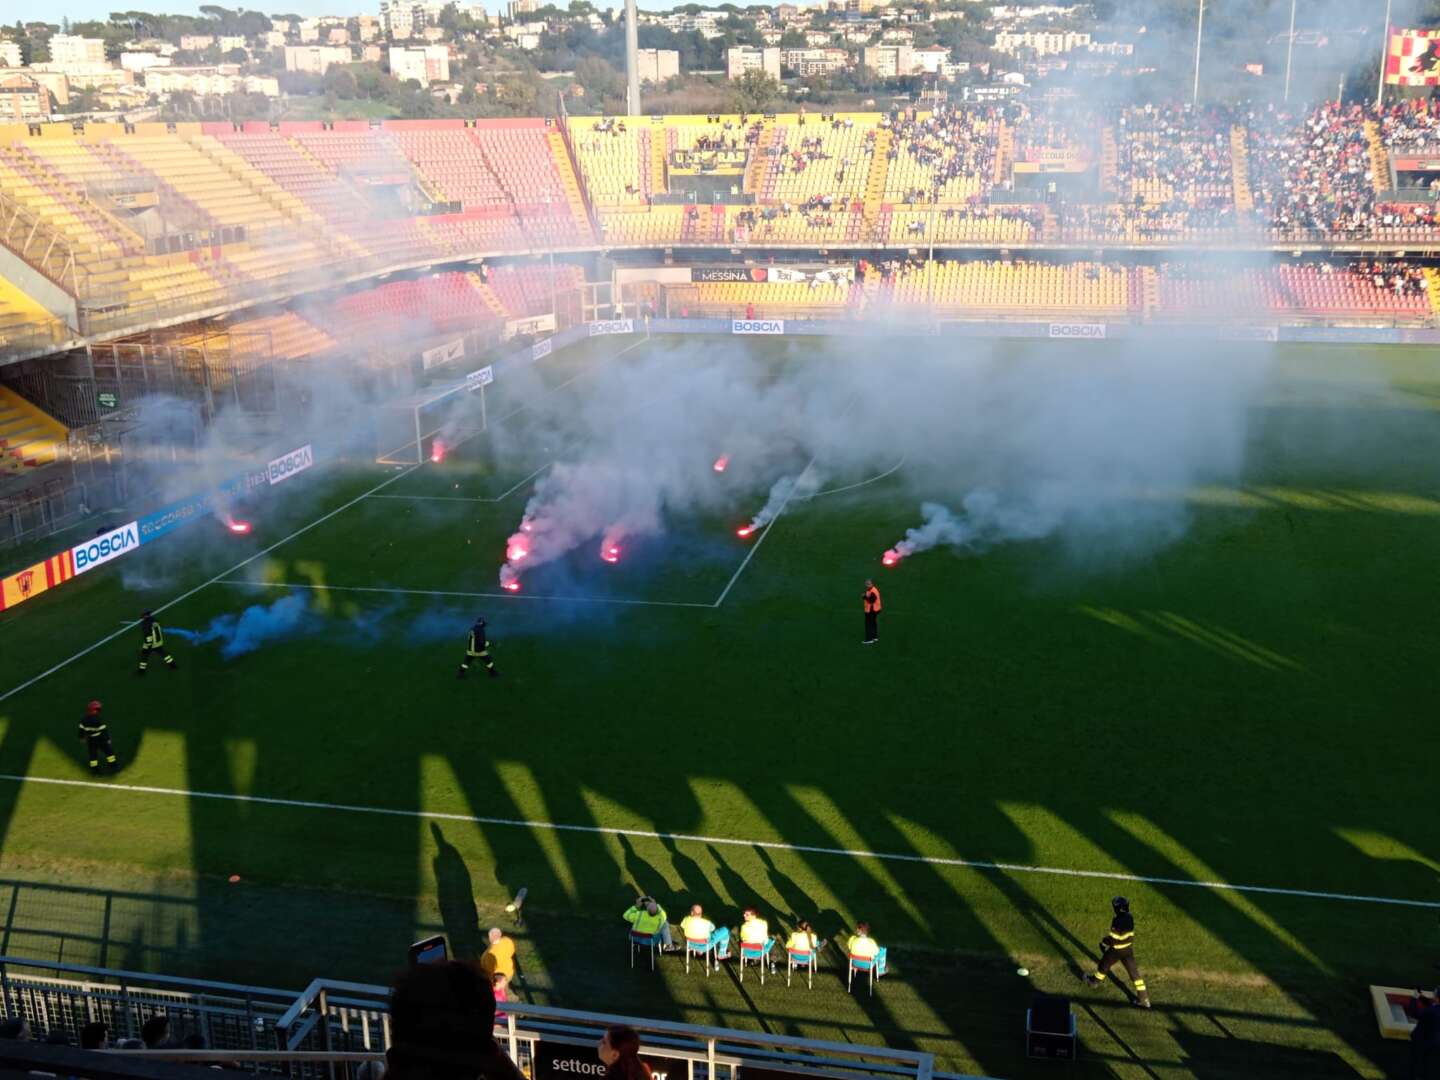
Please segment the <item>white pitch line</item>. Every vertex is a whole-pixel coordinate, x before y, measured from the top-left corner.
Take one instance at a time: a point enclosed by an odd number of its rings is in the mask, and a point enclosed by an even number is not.
[[[207,587],[216,583],[362,501],[374,493],[414,471],[420,465],[412,465],[392,475],[374,487],[238,563],[163,605],[150,609],[157,615],[179,604]],[[135,621],[130,623],[23,683],[0,695],[0,703],[98,649],[139,624]]]
[[[887,478],[900,470],[908,462],[908,454],[906,454],[893,466],[888,470],[882,473],[848,485],[823,490],[807,495],[799,495],[793,497],[807,500],[857,489],[880,481]]]
[[[774,515],[764,528],[719,596],[711,606],[718,609],[722,604],[737,581],[755,555],[773,527],[780,519],[804,476],[809,472],[818,456],[813,456],[799,475]]]
[[[1063,876],[1291,897],[1378,904],[1426,909],[1440,909],[1440,902],[1306,889],[1267,886],[1043,866],[852,849],[592,825],[581,825],[431,811],[402,809],[109,782],[0,774],[0,781],[200,799],[280,807],[466,823],[559,832],[571,832],[782,851],[1003,872]]]
[[[458,497],[452,496],[379,494],[368,497],[378,499],[422,501],[451,501],[485,503],[497,503],[504,500],[553,464],[553,462],[547,462],[497,496],[485,497]]]
[[[417,589],[407,588],[350,586],[287,582],[259,582],[246,579],[227,579],[216,583],[263,588],[292,588],[319,591],[354,592],[401,595],[417,595],[443,597],[512,599],[640,606],[680,607],[712,609],[714,604],[702,602],[679,602],[584,596],[570,596],[503,591],[462,591]]]

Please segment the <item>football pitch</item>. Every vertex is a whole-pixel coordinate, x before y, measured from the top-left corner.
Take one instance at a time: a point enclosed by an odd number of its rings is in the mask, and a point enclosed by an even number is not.
[[[1377,1038],[1367,985],[1433,983],[1440,954],[1440,832],[1434,825],[1440,525],[1440,375],[1431,349],[1226,344],[1215,349],[1267,372],[1246,403],[1235,475],[1125,498],[1177,506],[1184,533],[1112,551],[1060,528],[1032,539],[927,551],[882,569],[879,556],[919,522],[922,499],[959,504],[975,476],[918,455],[898,432],[893,453],[837,466],[781,448],[765,460],[813,477],[752,537],[735,535],[768,496],[738,452],[697,511],[635,533],[614,565],[598,557],[598,535],[501,590],[495,574],[537,482],[586,441],[564,418],[583,413],[601,381],[658,355],[683,364],[686,343],[613,337],[545,358],[526,379],[491,387],[488,427],[420,466],[336,465],[295,481],[296,494],[256,509],[253,534],[235,538],[202,523],[0,616],[0,877],[4,954],[299,988],[313,976],[385,982],[418,936],[441,929],[469,956],[519,887],[528,889],[525,926],[517,930],[526,998],[543,1003],[936,1051],[941,1068],[1006,1077],[1047,1074],[1023,1060],[1023,1011],[1035,988],[1076,996],[1083,1076],[1393,1076],[1408,1047]],[[628,969],[619,914],[639,891],[657,895],[677,921],[692,901],[730,925],[752,901],[780,928],[807,917],[830,942],[815,988],[700,974],[667,957],[658,973]],[[1081,988],[1116,893],[1130,898],[1154,1011],[1131,1009],[1121,987]],[[892,970],[872,997],[844,992],[843,933],[863,918],[891,950]],[[1104,343],[993,345],[999,361],[1071,378],[1104,355]],[[773,372],[839,362],[855,345],[713,343]],[[103,699],[122,768],[92,783],[74,730],[85,701]],[[242,654],[181,638],[254,606],[283,623]],[[157,608],[181,668],[134,678],[138,609]],[[454,678],[475,615],[487,616],[501,678]],[[862,649],[860,587],[871,576],[884,590],[881,642]],[[625,408],[677,415],[685,403],[640,395]],[[707,459],[731,446],[698,438]]]

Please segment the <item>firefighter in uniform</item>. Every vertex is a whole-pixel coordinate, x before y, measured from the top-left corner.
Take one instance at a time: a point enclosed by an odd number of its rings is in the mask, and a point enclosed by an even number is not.
[[[865,636],[861,644],[871,644],[878,642],[878,616],[882,607],[880,592],[872,580],[866,580],[863,596],[863,602],[865,621]]]
[[[491,679],[499,676],[489,652],[489,644],[486,632],[487,623],[484,617],[480,616],[476,620],[469,632],[468,642],[465,656],[461,663],[457,672],[457,678],[464,679],[472,661],[479,661],[486,669]]]
[[[89,702],[85,715],[79,723],[78,737],[86,740],[88,765],[92,774],[99,774],[101,761],[113,771],[116,767],[117,759],[108,733],[107,724],[100,715],[102,704],[97,700]]]
[[[1100,943],[1101,959],[1095,971],[1084,978],[1085,983],[1092,987],[1100,986],[1116,963],[1123,965],[1131,981],[1135,994],[1133,1003],[1139,1007],[1150,1008],[1151,1004],[1146,985],[1134,956],[1135,921],[1130,912],[1128,899],[1116,896],[1111,902],[1114,915],[1109,931]]]
[[[141,617],[142,642],[139,655],[137,675],[143,676],[147,672],[149,655],[153,652],[159,653],[167,666],[173,671],[177,668],[176,662],[165,643],[163,630],[150,611],[145,609]]]

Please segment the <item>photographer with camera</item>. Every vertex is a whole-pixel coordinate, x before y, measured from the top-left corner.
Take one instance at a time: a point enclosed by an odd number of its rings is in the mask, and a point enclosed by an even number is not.
[[[652,897],[642,895],[637,897],[633,905],[625,911],[622,917],[631,926],[634,933],[649,937],[659,933],[663,952],[678,952],[678,946],[674,945],[668,917],[663,907]]]

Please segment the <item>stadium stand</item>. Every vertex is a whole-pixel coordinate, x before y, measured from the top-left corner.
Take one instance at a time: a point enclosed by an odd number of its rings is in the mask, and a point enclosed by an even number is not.
[[[584,281],[584,272],[579,266],[556,264],[552,272],[549,266],[538,264],[489,269],[486,283],[511,317],[525,317],[543,314],[551,310],[552,296],[576,288]]]
[[[42,344],[58,344],[69,336],[62,323],[14,285],[0,278],[0,347]]]
[[[64,425],[10,389],[0,385],[0,474],[20,471],[56,462],[69,435]]]
[[[962,311],[1013,314],[1083,311],[1107,315],[1123,315],[1133,306],[1129,270],[1090,262],[1050,263],[1025,260],[1004,261],[980,260],[902,263],[889,267],[881,265],[882,295],[899,308],[933,307],[943,311]]]

